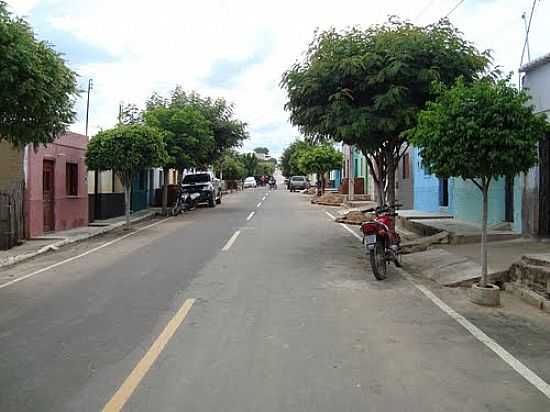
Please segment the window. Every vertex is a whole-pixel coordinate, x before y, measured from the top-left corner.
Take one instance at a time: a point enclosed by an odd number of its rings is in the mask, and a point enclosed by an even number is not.
[[[67,196],[78,196],[78,164],[74,163],[66,163],[66,192]]]
[[[402,162],[402,178],[403,180],[407,180],[409,177],[410,170],[409,163],[409,155],[410,154],[406,153],[403,155]]]

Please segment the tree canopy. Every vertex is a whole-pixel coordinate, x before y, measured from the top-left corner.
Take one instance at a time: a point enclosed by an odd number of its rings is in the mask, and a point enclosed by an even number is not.
[[[255,155],[254,153],[250,153],[246,154],[241,155],[241,161],[244,167],[246,175],[249,176],[256,176],[258,169],[258,160]]]
[[[222,159],[225,153],[240,146],[243,140],[248,139],[247,124],[234,118],[234,107],[221,98],[215,99],[204,97],[195,92],[187,93],[178,85],[171,93],[169,98],[164,98],[155,92],[146,103],[146,109],[143,115],[146,124],[166,131],[167,147],[171,161],[166,167],[172,167],[181,170],[192,167],[204,168]]]
[[[219,162],[217,167],[218,171],[222,171],[224,179],[229,180],[239,180],[245,177],[246,171],[240,157],[237,153],[231,152],[227,152],[224,156],[222,161]]]
[[[256,153],[261,154],[268,155],[269,153],[269,149],[266,147],[256,147],[253,151]]]
[[[147,168],[161,166],[166,162],[167,154],[165,148],[165,143],[161,132],[157,129],[139,124],[127,125],[120,124],[114,128],[100,132],[93,137],[87,146],[86,161],[88,168],[96,170],[113,170],[120,179],[124,187],[125,197],[125,204],[126,226],[130,228],[130,195],[133,176]]]
[[[433,102],[429,103],[424,111],[420,113],[418,123],[412,135],[411,142],[419,148],[424,166],[431,172],[441,177],[455,176],[470,180],[481,190],[483,198],[482,215],[482,277],[480,285],[485,288],[487,281],[487,234],[488,192],[492,180],[501,176],[513,176],[521,172],[525,172],[537,162],[537,142],[548,130],[548,126],[544,118],[533,114],[532,107],[528,106],[528,97],[525,92],[516,90],[505,80],[496,81],[488,78],[468,84],[461,78],[451,88],[441,88],[439,97]]]
[[[308,173],[316,173],[321,182],[321,192],[324,192],[325,182],[325,173],[335,169],[341,169],[343,158],[342,153],[335,149],[331,144],[326,143],[324,144],[314,145],[308,148],[302,148],[298,154],[298,162],[301,168]]]
[[[465,179],[475,179],[484,177],[490,179],[502,176],[513,176],[520,172],[525,172],[536,163],[538,154],[536,143],[543,136],[546,126],[545,120],[541,117],[533,114],[532,108],[527,104],[529,97],[525,92],[520,92],[503,80],[496,82],[490,79],[484,79],[468,85],[461,78],[451,88],[443,89],[435,102],[429,103],[424,111],[420,113],[418,123],[411,140],[418,147],[425,166],[430,172],[441,177],[449,177],[456,176]]]
[[[86,163],[89,168],[95,170],[113,170],[120,177],[123,184],[130,184],[132,177],[145,168],[161,166],[166,160],[165,144],[162,135],[157,129],[142,125],[120,125],[113,128],[97,133],[90,141],[87,146]]]
[[[7,10],[5,2],[0,2],[0,141],[5,140],[18,147],[31,143],[36,145],[51,143],[58,135],[63,134],[76,117],[73,109],[74,101],[78,93],[75,73],[67,67],[62,57],[46,42],[37,40],[30,25],[23,19],[12,16]]]
[[[422,27],[392,18],[385,24],[372,26],[365,30],[353,28],[342,31],[330,30],[317,33],[313,41],[309,46],[302,61],[295,63],[283,76],[281,84],[289,96],[285,107],[290,113],[291,122],[300,128],[305,135],[315,140],[332,139],[356,146],[365,154],[374,179],[382,191],[388,176],[388,197],[394,197],[393,180],[397,163],[404,152],[403,145],[406,141],[407,131],[415,127],[417,114],[433,96],[432,83],[452,84],[457,77],[463,76],[466,82],[477,78],[486,68],[490,61],[488,52],[480,52],[469,42],[463,39],[462,34],[446,20]]]
[[[145,124],[163,131],[168,155],[167,161],[163,166],[167,168],[173,168],[181,171],[187,169],[195,167],[204,169],[209,163],[211,150],[214,150],[215,142],[211,125],[203,114],[193,106],[169,105],[152,108],[144,113]]]
[[[299,154],[301,150],[310,148],[311,144],[305,141],[296,139],[295,141],[285,148],[281,157],[280,163],[281,165],[282,173],[285,177],[289,177],[299,175],[304,175],[308,172],[303,169],[299,162]]]

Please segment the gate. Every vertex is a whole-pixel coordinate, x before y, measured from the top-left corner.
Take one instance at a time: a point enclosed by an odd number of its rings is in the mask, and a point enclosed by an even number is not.
[[[6,250],[20,243],[24,236],[24,223],[23,208],[24,186],[22,181],[11,186],[10,188],[0,192],[0,250]]]

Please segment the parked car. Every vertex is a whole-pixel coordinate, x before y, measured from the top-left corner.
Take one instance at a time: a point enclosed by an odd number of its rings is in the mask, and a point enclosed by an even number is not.
[[[198,172],[197,173],[187,174],[184,178],[182,184],[182,191],[190,193],[197,193],[200,195],[197,201],[199,203],[208,203],[208,207],[215,207],[216,204],[220,204],[222,199],[222,190],[220,182],[211,172]]]
[[[289,181],[289,185],[288,186],[290,191],[292,192],[298,190],[302,190],[306,189],[310,186],[309,185],[305,176],[292,176]]]
[[[248,177],[244,180],[243,187],[244,188],[254,188],[257,186],[256,179],[253,177]]]

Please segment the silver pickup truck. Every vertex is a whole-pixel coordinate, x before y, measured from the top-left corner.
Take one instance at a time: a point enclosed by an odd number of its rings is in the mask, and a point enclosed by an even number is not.
[[[182,191],[190,193],[197,193],[201,196],[197,199],[199,203],[208,203],[208,207],[214,207],[218,204],[221,204],[222,194],[221,182],[211,172],[196,172],[198,173],[187,174],[182,181]]]

